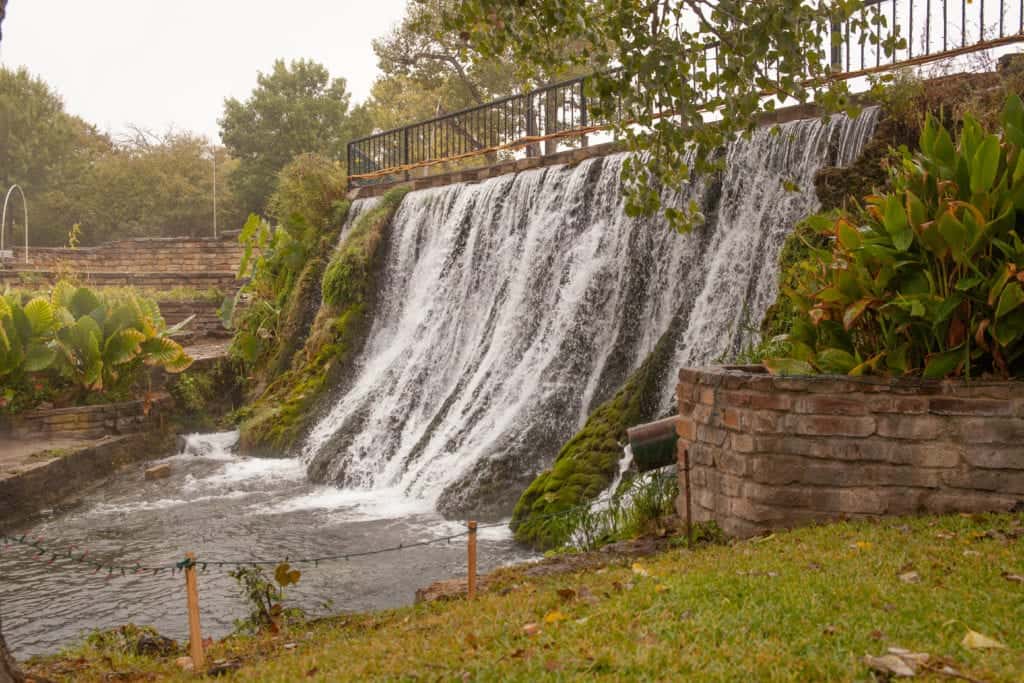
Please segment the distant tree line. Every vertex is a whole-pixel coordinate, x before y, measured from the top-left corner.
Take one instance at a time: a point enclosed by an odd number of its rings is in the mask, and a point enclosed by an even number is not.
[[[353,138],[470,106],[570,74],[556,69],[535,72],[527,81],[506,57],[468,60],[464,38],[442,26],[441,17],[456,7],[456,0],[414,0],[400,25],[372,43],[381,71],[366,102],[353,106],[344,78],[333,78],[325,66],[310,60],[276,61],[268,72],[258,74],[257,85],[247,99],[226,98],[220,122],[222,147],[191,131],[151,131],[136,127],[123,135],[111,135],[65,110],[65,103],[51,86],[23,69],[0,69],[0,184],[4,192],[13,182],[22,186],[29,200],[30,244],[59,246],[66,244],[73,225],[79,225],[78,244],[87,245],[136,236],[188,236],[213,234],[213,155],[216,159],[218,229],[239,229],[250,213],[266,215],[280,173],[296,156],[313,153],[334,161],[344,171],[346,144]],[[13,229],[16,242],[23,240],[20,206],[15,205]],[[13,219],[9,210],[7,230],[10,237]]]

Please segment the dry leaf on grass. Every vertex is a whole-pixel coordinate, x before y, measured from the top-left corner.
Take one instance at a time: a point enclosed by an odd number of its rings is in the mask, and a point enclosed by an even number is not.
[[[901,574],[900,573],[898,578],[905,583],[916,583],[920,582],[921,578],[917,571],[909,571]]]
[[[899,677],[914,677],[918,672],[927,667],[930,657],[929,653],[916,653],[900,648],[890,647],[885,655],[879,656],[865,655],[863,662],[873,670],[888,675]]]
[[[1024,576],[1003,571],[1001,576],[1008,581],[1018,583],[1024,583]]]
[[[1006,649],[1006,646],[1002,643],[981,633],[968,629],[961,643],[965,647],[969,649]]]
[[[639,563],[632,563],[632,569],[633,573],[642,576],[649,576],[649,572],[644,566]]]
[[[565,620],[566,616],[561,612],[557,610],[548,613],[544,618],[544,623],[553,624]]]
[[[523,633],[528,636],[533,636],[538,634],[542,631],[538,623],[527,623],[522,628]]]
[[[565,602],[570,602],[576,599],[577,595],[576,591],[570,588],[565,588],[561,589],[557,589],[557,593],[561,599]]]

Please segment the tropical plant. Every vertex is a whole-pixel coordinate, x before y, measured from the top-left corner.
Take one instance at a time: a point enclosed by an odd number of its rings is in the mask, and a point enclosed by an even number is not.
[[[921,133],[918,154],[903,148],[895,154],[890,167],[890,192],[866,197],[863,209],[812,216],[808,224],[829,238],[827,248],[810,248],[810,257],[799,266],[796,285],[786,291],[799,314],[783,339],[788,350],[786,357],[765,359],[765,364],[772,372],[790,374],[818,373],[916,375],[928,378],[1024,375],[1024,245],[1021,215],[1024,203],[1024,103],[1015,94],[1005,102],[1000,133],[987,133],[974,117],[965,116],[956,145],[950,133],[929,116]]]
[[[99,292],[62,281],[53,287],[48,296],[34,296],[26,302],[24,295],[9,290],[0,300],[0,385],[5,403],[12,403],[28,391],[29,377],[36,374],[52,385],[62,380],[71,384],[82,396],[91,392],[107,392],[128,387],[136,377],[136,371],[143,365],[158,366],[171,373],[181,372],[191,364],[191,359],[171,336],[188,324],[188,319],[172,327],[167,327],[155,302],[126,289]]]

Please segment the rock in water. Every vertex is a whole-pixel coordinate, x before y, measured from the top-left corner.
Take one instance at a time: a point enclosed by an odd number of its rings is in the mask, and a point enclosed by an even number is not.
[[[171,474],[171,467],[168,462],[145,469],[145,480],[154,480],[168,478]]]

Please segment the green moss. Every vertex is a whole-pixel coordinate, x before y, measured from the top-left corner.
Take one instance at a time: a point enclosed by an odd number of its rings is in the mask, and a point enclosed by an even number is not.
[[[652,353],[619,391],[591,414],[583,428],[562,447],[552,467],[538,476],[523,493],[514,510],[511,525],[518,541],[542,549],[558,546],[564,542],[565,527],[554,522],[549,516],[597,498],[613,482],[628,428],[657,417],[662,379],[672,355],[674,336],[668,332],[663,335]]]
[[[242,415],[244,419],[240,426],[242,447],[248,451],[281,453],[293,448],[307,428],[317,402],[329,387],[334,386],[345,368],[349,367],[361,347],[369,328],[372,311],[372,298],[381,264],[381,248],[385,231],[407,190],[399,189],[385,194],[377,206],[359,217],[343,243],[335,253],[325,271],[322,300],[309,334],[299,350],[292,355],[289,369],[276,378]],[[309,297],[320,294],[314,287],[295,287],[295,296]],[[335,264],[342,261],[350,266],[343,274],[352,281],[338,282],[342,275]],[[326,285],[329,277],[333,279],[331,286]]]

